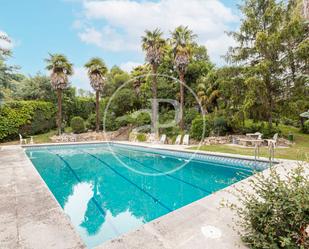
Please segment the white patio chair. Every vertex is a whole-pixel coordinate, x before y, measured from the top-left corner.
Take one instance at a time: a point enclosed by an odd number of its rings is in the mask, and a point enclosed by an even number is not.
[[[166,134],[163,134],[160,139],[160,144],[165,144],[166,142]]]
[[[27,140],[23,138],[21,134],[19,134],[20,141],[20,145],[24,144],[22,143],[27,144]]]
[[[189,135],[187,134],[185,135],[184,135],[183,139],[183,143],[181,144],[185,145],[189,145]]]
[[[277,146],[278,134],[277,132],[276,135],[275,133],[272,139],[266,139],[266,140],[268,144],[268,146],[271,144],[273,144],[275,148]]]
[[[175,145],[180,145],[181,143],[181,141],[182,135],[178,135],[176,138],[175,143]]]

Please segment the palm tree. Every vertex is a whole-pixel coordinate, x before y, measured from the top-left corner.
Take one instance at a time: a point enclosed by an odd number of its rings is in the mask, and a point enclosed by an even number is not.
[[[99,58],[91,58],[89,62],[85,64],[85,68],[88,70],[88,74],[92,88],[95,90],[96,94],[96,132],[99,132],[100,123],[99,110],[99,102],[100,94],[103,90],[104,85],[106,81],[106,74],[108,70],[104,62],[104,61]]]
[[[179,79],[181,83],[180,86],[180,127],[183,131],[184,127],[184,119],[183,115],[184,109],[184,90],[185,76],[192,52],[192,48],[193,42],[196,36],[193,32],[186,27],[182,26],[178,26],[171,34],[172,36],[171,40],[171,44],[173,48],[174,56],[174,64],[179,75]]]
[[[157,28],[153,31],[146,30],[145,32],[145,36],[142,37],[142,48],[146,53],[146,61],[151,65],[152,69],[153,80],[152,85],[153,98],[152,107],[152,127],[156,134],[156,138],[158,136],[157,117],[158,107],[156,99],[157,99],[157,70],[162,60],[164,54],[164,50],[166,43],[166,41],[162,38],[162,34],[161,30]]]
[[[147,73],[146,67],[143,65],[141,65],[136,67],[131,71],[131,75],[133,78],[133,87],[136,94],[138,97],[140,94],[141,86],[146,82],[146,78],[145,76]]]
[[[203,109],[203,114],[207,114],[212,108],[212,107],[217,108],[218,106],[218,99],[220,96],[220,91],[212,86],[211,86],[207,88],[204,83],[199,83],[197,87],[197,95]]]
[[[73,73],[73,64],[69,62],[65,55],[59,54],[49,54],[50,57],[45,60],[47,63],[46,69],[50,71],[51,73],[51,84],[53,88],[57,91],[58,105],[57,125],[58,127],[58,135],[62,134],[61,133],[62,119],[62,91],[67,88],[68,84],[68,76],[71,76]]]

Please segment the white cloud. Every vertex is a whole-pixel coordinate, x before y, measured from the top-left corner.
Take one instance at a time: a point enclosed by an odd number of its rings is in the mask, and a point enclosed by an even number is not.
[[[87,73],[87,70],[83,67],[74,67],[74,73],[70,80],[73,86],[86,90],[92,90]]]
[[[14,45],[14,44],[11,37],[9,37],[7,33],[1,30],[0,31],[0,37],[5,36],[3,37],[7,37],[10,41],[10,42],[3,39],[0,39],[0,48],[7,50],[9,50],[13,49]]]
[[[131,73],[132,69],[142,64],[140,63],[135,62],[131,61],[127,61],[129,62],[122,63],[120,64],[120,68],[125,71],[129,73],[130,71]]]
[[[231,9],[227,7],[218,0],[193,0],[189,1],[185,0],[160,0],[156,2],[149,1],[117,0],[108,0],[104,1],[94,0],[84,0],[83,3],[84,14],[85,18],[78,21],[84,23],[83,27],[79,29],[79,36],[82,41],[89,44],[93,44],[105,50],[117,52],[128,51],[136,51],[141,52],[140,45],[140,41],[145,29],[153,29],[157,27],[161,28],[168,37],[169,31],[180,25],[186,25],[198,35],[198,42],[208,45],[209,52],[212,58],[217,61],[220,55],[225,54],[227,45],[232,41],[223,31],[230,30],[229,26],[239,22],[239,17],[233,14]],[[220,46],[215,44],[221,44]]]

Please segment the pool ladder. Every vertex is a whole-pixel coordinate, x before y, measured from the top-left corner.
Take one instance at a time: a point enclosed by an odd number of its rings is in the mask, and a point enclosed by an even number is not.
[[[275,144],[273,142],[269,142],[268,146],[269,156],[269,163],[271,167],[272,165],[274,160]],[[254,156],[256,162],[257,160],[258,158],[259,160],[260,154],[260,149],[258,144],[255,145]]]
[[[272,165],[274,160],[275,144],[276,143],[271,142],[270,141],[268,145],[269,155],[269,163],[271,167]]]

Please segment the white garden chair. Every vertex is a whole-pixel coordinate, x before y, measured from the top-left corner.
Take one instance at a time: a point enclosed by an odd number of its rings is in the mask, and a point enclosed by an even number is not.
[[[183,145],[189,145],[189,136],[187,133],[185,136],[184,134],[183,141]]]
[[[20,145],[24,144],[22,143],[27,144],[27,140],[23,138],[21,134],[19,134],[20,141]]]
[[[276,135],[275,133],[272,139],[266,139],[266,140],[268,144],[269,147],[272,143],[273,144],[275,148],[277,146],[278,134],[277,132]]]

